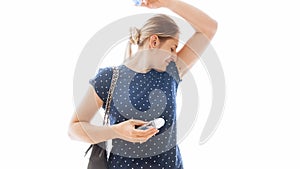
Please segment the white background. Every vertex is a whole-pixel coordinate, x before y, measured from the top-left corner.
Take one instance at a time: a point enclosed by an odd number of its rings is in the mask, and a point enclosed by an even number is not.
[[[300,144],[299,102],[300,89],[299,69],[300,58],[299,46],[300,32],[298,2],[290,0],[253,0],[249,1],[237,0],[185,0],[201,9],[219,22],[219,29],[212,43],[217,52],[225,73],[227,94],[223,118],[213,137],[204,145],[197,145],[201,131],[199,127],[204,123],[205,112],[209,107],[209,79],[200,61],[192,71],[199,74],[197,81],[202,87],[201,103],[203,116],[199,115],[197,126],[184,142],[180,143],[184,163],[187,169],[203,168],[207,169],[230,168],[234,169],[245,168],[299,168]],[[87,158],[83,158],[83,153],[89,144],[70,140],[67,135],[68,124],[74,110],[73,99],[73,76],[77,60],[83,47],[92,36],[104,26],[120,18],[134,14],[148,12],[160,12],[171,14],[168,10],[163,9],[155,10],[133,7],[130,0],[121,0],[107,1],[97,0],[81,1],[75,0],[69,1],[54,0],[48,1],[35,0],[22,1],[13,0],[9,1],[0,1],[0,72],[1,82],[0,93],[1,105],[0,109],[1,115],[1,143],[0,147],[1,157],[0,168],[66,168],[79,169],[86,168]]]

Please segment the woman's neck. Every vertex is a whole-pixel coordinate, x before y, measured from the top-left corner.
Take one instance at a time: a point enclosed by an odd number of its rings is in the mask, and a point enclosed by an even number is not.
[[[168,54],[167,53],[160,50],[140,50],[137,52],[129,58],[124,61],[123,64],[129,68],[137,72],[141,73],[145,73],[151,70],[152,69],[154,69],[158,71],[165,71],[167,65],[165,61],[166,57]]]

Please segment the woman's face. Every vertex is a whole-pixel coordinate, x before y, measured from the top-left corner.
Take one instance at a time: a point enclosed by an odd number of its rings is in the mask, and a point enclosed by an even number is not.
[[[170,38],[168,39],[163,42],[161,42],[158,49],[163,50],[173,56],[176,56],[177,58],[177,54],[176,50],[178,45],[178,38],[174,39],[176,38]]]
[[[170,62],[172,61],[176,62],[177,60],[177,54],[176,50],[178,45],[178,39],[173,38],[169,38],[169,39],[163,41],[159,43],[158,47],[154,49],[155,51],[153,55],[151,57],[152,66],[158,70],[161,71],[165,71]]]

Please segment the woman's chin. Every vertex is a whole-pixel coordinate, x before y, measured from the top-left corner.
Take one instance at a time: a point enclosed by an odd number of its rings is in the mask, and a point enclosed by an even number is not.
[[[167,62],[163,65],[162,65],[159,67],[154,68],[156,71],[161,72],[165,72],[167,68],[167,66],[170,64]]]

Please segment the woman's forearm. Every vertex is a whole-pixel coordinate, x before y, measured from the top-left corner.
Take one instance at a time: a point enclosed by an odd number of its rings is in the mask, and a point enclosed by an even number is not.
[[[205,13],[199,9],[182,1],[178,0],[171,0],[167,1],[164,1],[167,3],[163,6],[169,9],[183,18],[188,22],[189,22],[196,32],[200,32],[204,34],[210,39],[213,37],[217,29],[217,22]]]
[[[73,139],[89,143],[94,144],[105,141],[111,139],[113,139],[117,137],[116,133],[114,131],[111,126],[96,126],[91,124],[87,122],[74,122],[76,123],[72,123],[69,129],[69,136]]]

